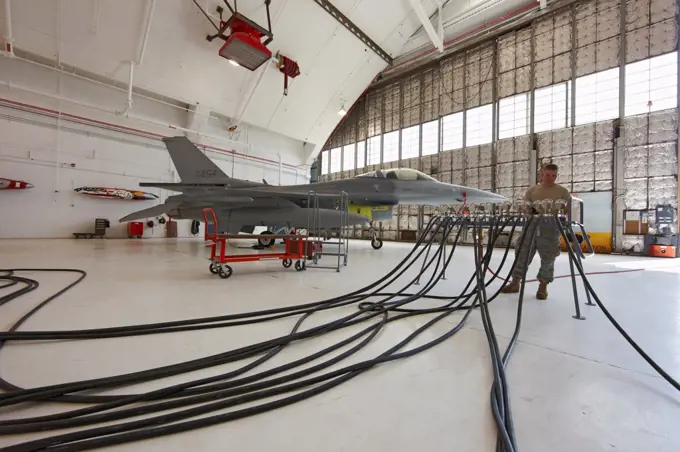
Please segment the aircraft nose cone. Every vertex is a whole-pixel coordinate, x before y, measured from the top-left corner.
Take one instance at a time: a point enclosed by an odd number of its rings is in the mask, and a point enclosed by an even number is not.
[[[34,185],[30,183],[26,183],[26,187],[27,189],[34,188]]]
[[[466,198],[468,203],[501,203],[509,201],[509,199],[502,195],[488,191],[472,188],[467,188],[465,192]]]

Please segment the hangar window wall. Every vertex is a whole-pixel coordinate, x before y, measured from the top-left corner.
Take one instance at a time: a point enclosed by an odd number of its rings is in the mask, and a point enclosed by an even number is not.
[[[528,186],[536,182],[538,165],[552,161],[560,166],[560,182],[576,193],[619,190],[615,208],[649,210],[662,201],[677,206],[677,157],[678,103],[677,8],[674,0],[590,0],[577,2],[537,18],[514,31],[461,50],[402,79],[395,79],[368,91],[357,104],[358,108],[344,121],[357,127],[357,142],[367,139],[365,149],[358,144],[356,171],[333,172],[333,153],[324,152],[320,158],[332,161],[326,178],[350,177],[356,172],[399,166],[423,170],[443,181],[489,189],[518,200]],[[411,230],[413,209],[399,210],[410,219],[387,224],[387,231]],[[614,171],[616,156],[623,185],[617,187]],[[327,149],[338,147],[332,136]],[[341,135],[347,126],[340,126],[334,135]],[[431,209],[425,208],[416,213],[421,216]],[[531,167],[532,153],[537,167]]]

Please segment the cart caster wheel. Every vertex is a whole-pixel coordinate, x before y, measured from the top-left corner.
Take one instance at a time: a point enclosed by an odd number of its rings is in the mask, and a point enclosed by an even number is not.
[[[291,267],[292,263],[292,260],[290,259],[283,259],[282,262],[282,264],[284,268],[287,268]]]
[[[217,265],[213,263],[211,263],[209,269],[212,274],[218,274],[219,271]]]
[[[226,279],[230,277],[232,275],[233,271],[231,267],[227,265],[221,267],[219,267],[218,274],[221,278]]]
[[[371,245],[373,248],[374,249],[380,249],[383,245],[382,239],[376,238],[371,241]]]
[[[295,266],[296,271],[302,271],[306,269],[306,268],[305,264],[301,261],[296,261]]]

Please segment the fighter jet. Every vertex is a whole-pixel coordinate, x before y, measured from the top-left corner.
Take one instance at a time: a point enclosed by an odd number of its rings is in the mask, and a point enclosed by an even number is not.
[[[340,208],[343,191],[348,201],[347,226],[369,224],[374,232],[373,222],[392,219],[393,207],[399,204],[412,204],[438,206],[465,203],[500,203],[508,201],[504,196],[478,189],[441,182],[415,169],[399,168],[368,172],[349,179],[287,186],[277,186],[228,177],[223,171],[184,136],[163,138],[180,178],[180,183],[140,183],[140,187],[155,187],[182,193],[167,197],[165,203],[129,214],[118,221],[123,222],[159,216],[165,214],[172,218],[203,221],[203,209],[209,207],[215,211],[219,233],[237,234],[241,232],[251,234],[256,226],[286,225],[290,228],[307,229],[310,221],[310,203],[315,210],[315,226],[322,230],[337,229],[341,224],[341,218],[344,213]],[[382,246],[382,241],[372,232],[372,246],[377,249]]]

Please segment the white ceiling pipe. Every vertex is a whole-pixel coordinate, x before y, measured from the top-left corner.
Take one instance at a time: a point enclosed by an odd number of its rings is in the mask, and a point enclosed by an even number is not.
[[[116,91],[127,92],[127,89],[80,75],[76,73],[67,71],[63,69],[20,57],[14,55],[14,58],[23,62],[40,67],[63,74],[91,83],[103,86]],[[136,94],[137,96],[153,102],[186,112],[189,112],[186,108],[167,102],[154,98],[137,93]],[[204,116],[210,118],[210,114],[202,114],[194,113],[200,116]],[[187,101],[180,99],[181,102],[187,102]]]
[[[133,101],[132,98],[133,81],[134,77],[134,72],[135,62],[130,60],[129,65],[129,78],[127,96],[126,106],[124,111],[120,113],[128,118],[130,113]]]
[[[57,31],[56,44],[57,48],[56,57],[57,66],[61,68],[61,43],[62,15],[63,9],[62,0],[58,0],[58,4],[57,27]]]
[[[13,44],[12,22],[11,15],[11,9],[10,0],[4,0],[4,7],[5,29],[5,34],[4,41],[5,39],[4,54],[10,57],[14,57]]]
[[[145,53],[150,30],[152,19],[153,14],[155,7],[155,0],[147,0],[147,6],[145,15],[144,30],[141,39],[136,61],[136,65],[141,65],[143,61]]]
[[[84,107],[112,115],[117,116],[121,115],[119,111],[106,109],[101,107],[61,96],[34,89],[3,80],[0,80],[0,85],[6,85],[10,90],[14,89],[27,92]],[[223,137],[213,135],[186,128],[169,123],[161,122],[138,116],[128,115],[128,118],[166,128],[197,134],[197,135],[222,141],[242,145],[248,149],[252,148],[250,144],[227,139]]]

